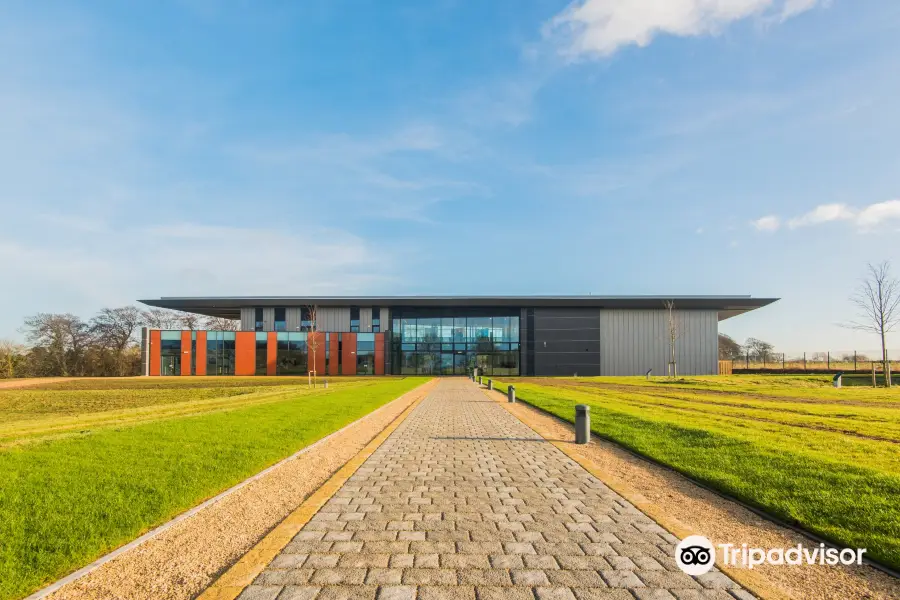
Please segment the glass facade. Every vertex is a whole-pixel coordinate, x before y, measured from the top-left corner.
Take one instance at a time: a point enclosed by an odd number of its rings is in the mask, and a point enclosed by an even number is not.
[[[466,375],[477,367],[482,375],[519,375],[519,317],[506,315],[484,316],[459,316],[405,315],[399,314],[392,320],[391,341],[391,370],[393,374],[414,375]]]
[[[160,331],[161,359],[160,374],[164,376],[172,376],[181,374],[181,359],[182,355],[181,342],[181,331]]]
[[[278,332],[277,337],[276,375],[308,375],[308,359],[307,332]]]
[[[361,333],[357,335],[357,343],[356,358],[357,364],[356,375],[375,375],[375,333]]]
[[[267,354],[268,350],[267,341],[267,333],[263,332],[257,332],[255,335],[255,375],[267,375]]]
[[[350,332],[359,332],[360,326],[360,308],[355,306],[350,308]]]
[[[207,331],[207,375],[233,375],[235,363],[235,332],[225,331]]]
[[[286,309],[283,307],[279,307],[274,309],[274,331],[287,331]]]
[[[255,326],[254,330],[258,332],[264,331],[264,322],[263,309],[259,307],[254,309],[255,317]]]

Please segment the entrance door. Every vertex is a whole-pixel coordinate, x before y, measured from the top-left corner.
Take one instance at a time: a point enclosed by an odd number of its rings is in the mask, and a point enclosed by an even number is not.
[[[180,356],[176,355],[165,355],[161,357],[161,367],[160,374],[164,376],[169,376],[180,375]]]

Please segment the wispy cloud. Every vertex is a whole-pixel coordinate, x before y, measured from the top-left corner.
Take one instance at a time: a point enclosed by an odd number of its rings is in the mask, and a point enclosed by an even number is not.
[[[883,202],[872,204],[864,208],[857,217],[857,223],[861,228],[868,229],[873,228],[885,223],[895,221],[900,223],[900,198]]]
[[[900,200],[895,199],[882,202],[874,203],[859,209],[840,203],[825,204],[817,206],[808,212],[788,220],[787,224],[789,229],[794,229],[841,221],[854,223],[862,231],[869,231],[894,222],[900,224]],[[768,215],[751,222],[752,226],[760,231],[772,232],[778,230],[781,224],[781,218],[776,215]]]
[[[855,213],[851,208],[844,204],[836,203],[820,205],[803,215],[789,220],[788,227],[792,229],[835,221],[847,220],[851,220],[855,217]]]
[[[756,230],[763,232],[769,232],[769,233],[777,231],[781,225],[781,220],[778,216],[772,215],[768,215],[752,221],[751,224]]]
[[[608,57],[624,46],[633,45],[641,47],[648,46],[657,35],[666,34],[683,37],[717,34],[731,23],[750,17],[760,17],[782,21],[809,10],[822,2],[818,0],[670,0],[651,2],[631,0],[578,0],[545,25],[545,35],[558,41],[561,53],[570,58],[585,56]]]

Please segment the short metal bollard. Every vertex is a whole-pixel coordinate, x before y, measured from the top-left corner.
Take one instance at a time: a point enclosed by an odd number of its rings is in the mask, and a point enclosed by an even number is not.
[[[842,386],[842,373],[837,373],[833,378],[833,386],[836,388],[841,388]]]
[[[482,376],[478,376],[478,382],[480,386],[483,382],[482,381]]]
[[[328,380],[326,380],[328,379],[324,380],[324,388],[327,389],[328,387]]]
[[[488,381],[487,386],[488,390],[493,390],[493,381],[492,379],[488,379]]]
[[[575,407],[576,412],[575,423],[576,444],[587,444],[590,440],[590,407],[586,405],[580,404]]]
[[[515,403],[516,401],[515,388],[513,385],[509,385],[508,388],[508,402],[511,403]]]

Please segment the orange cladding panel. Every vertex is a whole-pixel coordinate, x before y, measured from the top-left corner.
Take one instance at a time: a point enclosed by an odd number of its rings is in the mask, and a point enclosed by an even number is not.
[[[276,375],[277,347],[277,337],[276,332],[269,332],[267,338],[267,375],[271,376]]]
[[[356,375],[356,356],[357,344],[356,339],[357,337],[355,333],[342,333],[342,366],[341,375]]]
[[[195,375],[202,376],[207,374],[207,331],[196,331],[196,355],[195,362],[196,366],[195,371]]]
[[[332,333],[329,337],[329,354],[328,375],[338,375],[339,373],[338,369],[339,353],[339,344],[338,333]]]
[[[191,331],[182,331],[181,336],[181,370],[180,374],[183,376],[189,376],[191,373]]]
[[[235,376],[251,376],[255,374],[255,357],[256,347],[255,332],[248,332],[236,332],[235,343]]]
[[[159,376],[161,368],[161,334],[160,330],[150,330],[149,355],[149,375],[154,376]]]
[[[375,375],[385,375],[384,333],[382,333],[375,333]]]
[[[312,362],[314,358],[313,370],[320,376],[325,374],[325,334],[322,332],[311,332],[308,336],[308,346],[309,360]],[[313,357],[313,345],[316,344],[315,357]]]

